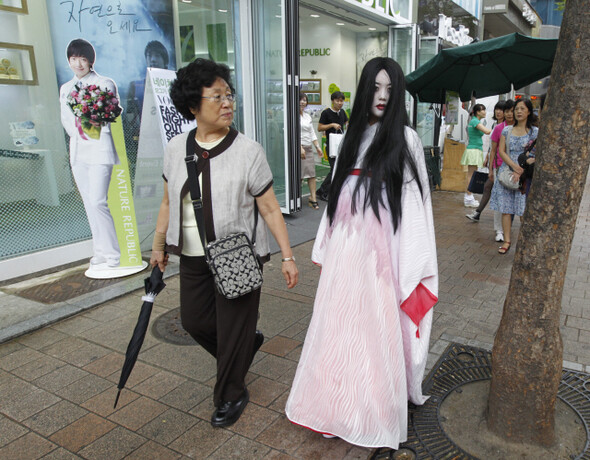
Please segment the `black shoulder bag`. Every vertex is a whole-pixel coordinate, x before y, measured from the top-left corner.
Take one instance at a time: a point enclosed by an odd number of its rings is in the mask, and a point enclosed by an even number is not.
[[[187,139],[187,154],[185,161],[187,166],[188,182],[199,233],[209,267],[213,275],[215,284],[219,293],[228,299],[234,299],[249,293],[261,287],[263,281],[261,264],[255,250],[256,231],[258,216],[258,209],[255,202],[255,213],[252,241],[245,232],[232,234],[205,244],[205,224],[201,194],[199,183],[197,167],[197,156],[190,150],[190,143]]]

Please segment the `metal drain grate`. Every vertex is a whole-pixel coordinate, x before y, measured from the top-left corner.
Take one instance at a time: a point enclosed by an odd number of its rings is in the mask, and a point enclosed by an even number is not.
[[[121,282],[121,279],[92,279],[88,278],[84,275],[85,269],[84,270],[74,273],[54,281],[18,290],[13,292],[14,295],[31,300],[46,304],[53,304],[71,299],[108,286],[114,285]]]
[[[410,403],[408,411],[408,440],[396,451],[387,448],[377,449],[369,460],[410,460],[433,459],[478,460],[477,458],[464,451],[449,438],[442,429],[438,415],[441,406],[446,397],[461,385],[482,380],[491,379],[491,353],[484,349],[452,343],[448,346],[423,385],[424,393],[432,396],[421,406],[416,406]],[[558,397],[572,409],[582,420],[586,433],[586,443],[583,452],[574,459],[590,459],[590,374],[564,369],[558,393]]]
[[[165,342],[177,345],[189,346],[198,344],[182,327],[180,316],[180,306],[163,314],[154,321],[151,329],[154,336],[159,339]]]

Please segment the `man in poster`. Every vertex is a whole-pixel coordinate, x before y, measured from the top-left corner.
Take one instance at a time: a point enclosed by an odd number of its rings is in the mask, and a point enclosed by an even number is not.
[[[120,262],[120,250],[113,220],[107,201],[107,197],[113,166],[120,163],[111,133],[110,119],[114,120],[121,111],[116,84],[111,79],[99,75],[93,69],[96,57],[94,47],[87,41],[79,38],[71,41],[68,46],[66,52],[69,65],[75,76],[60,88],[61,121],[64,128],[70,137],[70,161],[72,172],[84,204],[92,235],[93,245],[93,256],[90,260],[90,268],[109,269],[118,267]]]

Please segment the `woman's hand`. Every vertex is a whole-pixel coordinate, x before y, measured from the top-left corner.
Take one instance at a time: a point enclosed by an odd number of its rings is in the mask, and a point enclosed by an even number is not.
[[[519,176],[523,174],[524,170],[523,168],[518,165],[519,164],[514,163],[512,167],[513,171]]]
[[[535,157],[529,157],[528,159],[527,157],[526,163],[529,165],[531,165],[535,163]]]
[[[513,172],[512,171],[511,177],[511,181],[515,183],[519,183],[521,175],[521,173]]]
[[[265,221],[268,227],[275,238],[281,250],[282,258],[293,258],[290,246],[286,225],[283,216],[272,187],[271,186],[263,195],[256,198],[260,214]],[[288,260],[282,263],[281,269],[287,284],[288,289],[294,287],[298,281],[298,270],[293,260]]]
[[[318,155],[321,159],[323,157],[323,153],[321,149],[317,144],[316,146],[316,150],[318,154]]]
[[[296,265],[294,261],[290,260],[291,261],[282,262],[282,267],[281,267],[283,275],[287,283],[287,287],[290,289],[296,286],[298,282],[298,270]]]
[[[165,267],[167,266],[169,257],[164,251],[158,251],[152,250],[152,252],[150,260],[150,264],[153,269],[157,264],[159,268],[162,273],[165,271]]]

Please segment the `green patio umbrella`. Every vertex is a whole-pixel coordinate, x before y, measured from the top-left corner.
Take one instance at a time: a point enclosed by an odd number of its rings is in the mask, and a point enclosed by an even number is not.
[[[534,38],[514,33],[509,35],[472,44],[444,50],[406,77],[407,90],[421,102],[441,103],[444,99],[446,90],[458,92],[462,101],[470,100],[472,93],[478,98],[511,92],[511,85],[518,89],[550,75],[558,40]]]

